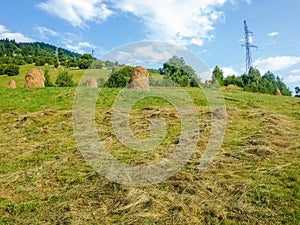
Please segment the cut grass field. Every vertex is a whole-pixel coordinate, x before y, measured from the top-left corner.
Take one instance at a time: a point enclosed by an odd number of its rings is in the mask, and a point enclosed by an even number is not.
[[[226,132],[222,148],[211,166],[202,173],[196,168],[207,143],[210,132],[210,113],[204,95],[195,88],[186,89],[197,107],[200,119],[200,136],[196,152],[180,172],[163,182],[151,186],[137,187],[124,186],[110,181],[94,171],[86,162],[77,147],[74,138],[72,120],[72,110],[75,88],[13,89],[2,88],[0,92],[0,224],[298,224],[300,220],[300,169],[299,165],[300,153],[300,99],[249,93],[237,90],[223,90],[228,115]],[[96,120],[98,132],[112,154],[121,161],[132,164],[137,164],[160,160],[177,144],[178,132],[178,116],[175,110],[165,102],[150,98],[137,104],[132,112],[130,124],[135,135],[142,138],[147,136],[149,124],[143,118],[150,115],[161,115],[168,124],[169,130],[163,143],[156,152],[142,155],[122,146],[114,136],[113,130],[109,128],[111,115],[110,108],[119,89],[106,89],[101,92],[96,105]]]

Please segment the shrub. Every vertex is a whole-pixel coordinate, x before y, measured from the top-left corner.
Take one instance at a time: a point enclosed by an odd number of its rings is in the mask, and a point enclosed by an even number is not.
[[[69,74],[68,70],[64,70],[58,73],[60,74],[58,75],[55,83],[58,87],[70,87],[74,86],[73,79],[72,81],[72,76],[73,75]]]
[[[103,67],[103,62],[99,60],[96,60],[91,66],[92,69],[102,69]]]
[[[35,63],[36,66],[44,66],[46,63],[45,59],[38,59]]]
[[[32,64],[33,62],[33,58],[29,56],[25,57],[25,62],[28,64]]]
[[[54,63],[54,67],[57,68],[59,67],[59,64],[57,59],[55,59]]]
[[[113,88],[116,87],[126,87],[134,69],[134,68],[130,66],[126,66],[112,73],[110,77],[106,83],[105,82],[105,87]]]
[[[8,66],[7,64],[6,73],[8,76],[15,76],[19,74],[19,66],[13,64],[9,64]]]
[[[55,85],[51,82],[50,78],[49,71],[47,68],[44,73],[45,81],[45,87],[54,87]]]
[[[5,65],[0,65],[0,75],[2,75],[6,74],[6,72],[7,66]]]
[[[200,87],[200,83],[199,79],[195,78],[191,78],[190,83],[190,87]]]

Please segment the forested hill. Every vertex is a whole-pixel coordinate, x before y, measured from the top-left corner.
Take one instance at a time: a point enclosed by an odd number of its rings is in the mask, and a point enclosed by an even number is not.
[[[16,54],[20,54],[24,56],[52,56],[54,55],[56,50],[56,46],[41,42],[27,43],[19,43],[15,42],[15,40],[2,39],[1,41],[0,39],[0,57],[5,56],[6,56],[10,57],[15,55]],[[57,48],[59,52],[63,52],[65,56],[72,58],[80,58],[81,56],[80,54],[72,52],[66,49],[61,48]]]

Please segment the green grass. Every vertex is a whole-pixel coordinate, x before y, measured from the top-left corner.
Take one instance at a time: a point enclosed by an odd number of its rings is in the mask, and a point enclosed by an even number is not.
[[[15,76],[0,75],[0,88],[7,88],[8,85],[10,80],[15,80],[17,88],[23,88],[25,84],[25,78],[26,74],[30,69],[34,68],[38,68],[44,71],[47,69],[49,70],[50,81],[51,80],[54,85],[55,83],[57,75],[58,77],[59,72],[65,69],[65,68],[60,66],[60,67],[56,69],[52,66],[36,66],[33,64],[28,64],[20,66],[20,71],[19,75]],[[81,78],[86,71],[87,70],[73,69],[69,70],[69,71],[73,76],[73,80],[75,84],[78,84]],[[106,77],[111,73],[111,69],[101,69],[103,70],[99,70],[101,76]]]
[[[209,107],[203,93],[193,88],[186,89],[196,106],[200,117],[200,137],[197,150],[188,163],[175,175],[163,182],[152,186],[138,187],[128,187],[110,181],[95,172],[86,162],[77,147],[73,136],[72,111],[75,88],[9,89],[1,88],[0,97],[0,224],[297,224],[300,220],[300,169],[299,165],[300,151],[300,99],[249,93],[237,90],[223,90],[228,114],[226,133],[220,153],[207,171],[201,172],[196,168],[207,143],[211,128]],[[121,161],[135,165],[159,161],[170,154],[176,144],[180,122],[176,111],[166,102],[157,98],[148,98],[137,103],[131,113],[130,124],[135,135],[144,139],[149,133],[149,124],[146,118],[157,115],[165,119],[169,130],[162,144],[154,151],[146,154],[125,148],[116,138],[110,122],[111,115],[110,108],[120,89],[102,89],[96,105],[96,122],[98,132],[108,150]],[[5,77],[0,77],[0,84],[4,87],[6,82]]]

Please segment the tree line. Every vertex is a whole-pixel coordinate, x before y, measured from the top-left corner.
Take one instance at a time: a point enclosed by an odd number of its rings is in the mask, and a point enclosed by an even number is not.
[[[96,69],[100,69],[103,67],[109,67],[118,66],[117,62],[104,61],[96,60],[92,55],[88,54],[78,54],[62,48],[56,48],[55,46],[41,42],[29,43],[18,43],[13,40],[5,39],[0,40],[0,75],[4,75],[6,74],[10,76],[19,75],[19,66],[27,64],[35,64],[35,66],[43,66],[47,65],[56,67],[62,66],[68,68],[72,68],[87,69],[91,66]]]
[[[213,69],[212,78],[212,85],[217,83],[221,86],[235,85],[239,87],[243,88],[244,91],[254,92],[268,94],[275,94],[275,89],[279,89],[282,95],[287,96],[292,96],[292,92],[288,89],[286,85],[283,81],[279,76],[275,76],[272,72],[268,71],[262,77],[259,70],[253,67],[251,67],[248,73],[244,73],[243,75],[239,76],[232,75],[224,78],[222,70],[217,66]]]
[[[217,66],[213,69],[211,81],[209,85],[214,86],[218,85],[221,86],[235,85],[241,88],[245,91],[261,93],[274,95],[277,88],[279,89],[282,95],[291,96],[292,92],[288,89],[286,85],[280,77],[275,75],[269,71],[261,76],[260,71],[252,67],[250,68],[249,73],[238,76],[233,75],[225,78],[222,70]],[[178,56],[174,56],[162,65],[164,66],[157,70],[153,69],[148,71],[161,75],[165,79],[170,80],[178,85],[182,87],[198,87],[201,85],[206,85],[208,84],[203,84],[192,67],[186,64],[183,58]],[[108,87],[124,87],[127,85],[133,69],[133,67],[126,66],[116,71],[113,71],[106,85]],[[296,93],[300,95],[300,88],[296,90]],[[165,85],[169,83],[165,82],[166,83],[161,85]],[[150,75],[150,83],[152,81]],[[156,83],[155,85],[160,85]]]

